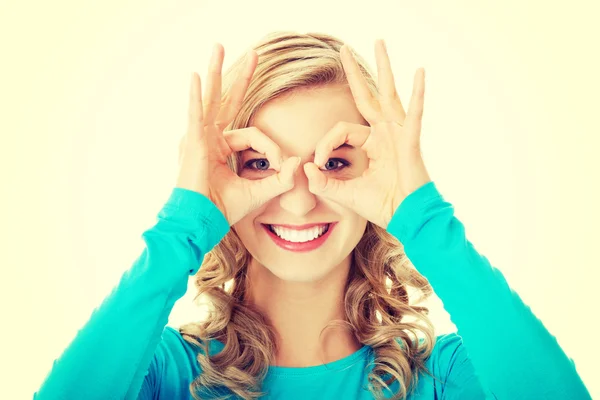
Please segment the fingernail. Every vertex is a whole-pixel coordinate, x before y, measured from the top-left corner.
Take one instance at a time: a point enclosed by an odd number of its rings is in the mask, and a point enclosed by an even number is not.
[[[340,49],[340,54],[343,51],[344,51],[348,53],[353,59],[354,57],[347,44],[344,44]],[[343,48],[343,50],[341,49]]]
[[[294,172],[297,171],[298,168],[301,162],[301,158],[300,157],[296,157],[297,161],[296,159],[296,163],[294,168]]]
[[[356,58],[354,54],[348,46],[347,49],[346,47],[348,53],[353,60],[356,60]]]
[[[295,157],[296,159],[295,163],[291,172],[288,177],[288,182],[293,185],[295,180],[294,177],[295,173],[298,168],[300,164],[301,159],[299,157]]]

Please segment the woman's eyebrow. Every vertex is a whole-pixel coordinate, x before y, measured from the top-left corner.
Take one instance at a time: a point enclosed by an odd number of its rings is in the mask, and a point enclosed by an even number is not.
[[[346,148],[350,150],[355,149],[355,147],[347,143],[344,143],[332,150],[333,151],[340,150],[338,149]],[[259,154],[264,154],[260,152],[251,147],[247,149],[242,152],[249,152],[247,151],[253,152]],[[310,154],[314,156],[315,153]]]
[[[342,144],[336,148],[331,151],[335,151],[342,148],[348,148],[350,150],[354,149],[355,147],[347,143],[344,143]],[[314,156],[314,153],[313,154]]]

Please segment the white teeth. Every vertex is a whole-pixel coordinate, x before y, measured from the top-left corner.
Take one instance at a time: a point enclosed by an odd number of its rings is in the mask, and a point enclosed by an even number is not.
[[[310,241],[320,236],[325,232],[329,225],[327,224],[325,225],[319,226],[308,229],[302,230],[293,230],[277,226],[270,225],[271,230],[278,236],[283,239],[292,242],[296,242],[301,243]]]

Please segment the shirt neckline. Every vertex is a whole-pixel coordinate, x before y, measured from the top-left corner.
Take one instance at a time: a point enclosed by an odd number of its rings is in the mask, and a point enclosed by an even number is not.
[[[360,349],[349,355],[338,360],[326,364],[304,367],[299,367],[269,366],[268,375],[279,376],[302,376],[320,374],[331,372],[339,372],[339,371],[350,367],[355,364],[358,360],[363,358],[364,354],[371,348],[367,345],[363,345]]]

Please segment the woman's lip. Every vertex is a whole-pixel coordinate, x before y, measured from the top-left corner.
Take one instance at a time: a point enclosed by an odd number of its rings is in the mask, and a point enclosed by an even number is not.
[[[299,243],[293,242],[288,241],[281,238],[274,233],[267,224],[262,224],[267,234],[273,241],[276,244],[280,247],[286,250],[297,252],[305,252],[314,250],[318,248],[323,245],[330,235],[334,228],[338,224],[335,222],[330,224],[328,229],[326,233],[319,237],[313,240],[306,242]]]
[[[315,223],[300,225],[277,224],[264,224],[262,225],[270,226],[274,226],[286,228],[292,230],[302,230],[312,228],[310,227],[320,226],[332,224],[332,222],[323,222],[319,223]]]

